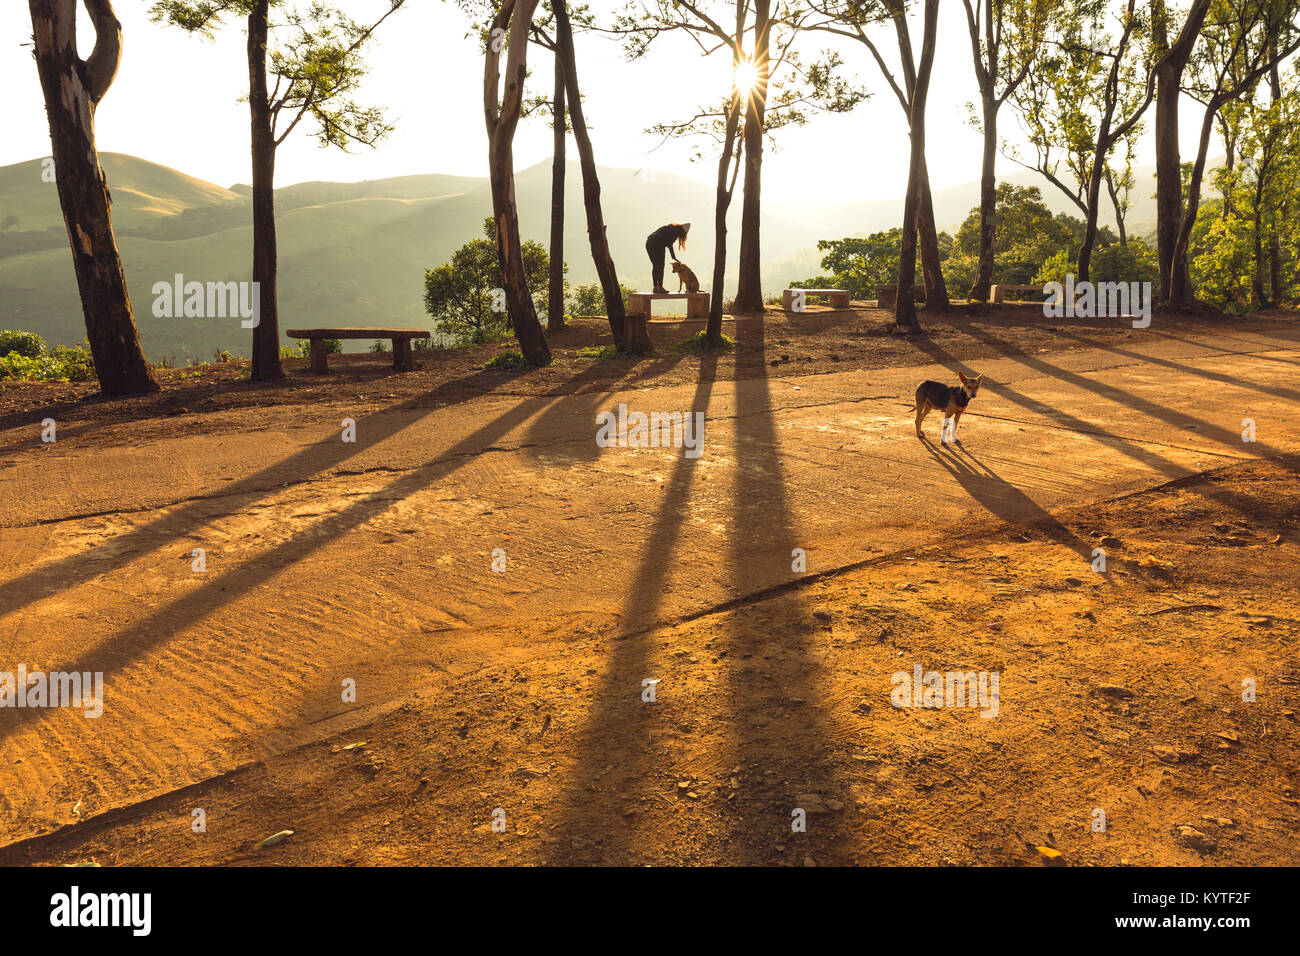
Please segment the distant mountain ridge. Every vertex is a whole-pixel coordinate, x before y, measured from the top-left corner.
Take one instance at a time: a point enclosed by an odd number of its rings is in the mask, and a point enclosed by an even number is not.
[[[426,174],[350,183],[308,182],[281,187],[276,193],[280,271],[279,302],[282,325],[431,325],[422,303],[424,270],[446,261],[455,248],[482,234],[482,221],[492,213],[487,178]],[[209,357],[216,348],[247,355],[250,335],[234,320],[154,317],[152,285],[181,273],[187,281],[241,281],[251,279],[251,203],[248,186],[224,188],[158,164],[124,154],[101,155],[113,201],[112,214],[143,345],[151,358]],[[85,332],[55,184],[42,181],[42,159],[0,167],[0,327],[32,329],[52,342],[75,343]],[[713,187],[665,172],[604,168],[599,170],[612,254],[623,283],[638,288],[650,285],[644,237],[664,221],[692,221],[688,250],[681,255],[704,279],[712,256]],[[902,199],[834,203],[765,201],[763,220],[764,288],[770,293],[820,271],[816,241],[893,228],[901,218]],[[572,284],[596,281],[588,244],[579,166],[567,167],[565,256]],[[551,175],[549,160],[518,172],[515,184],[524,237],[548,242]],[[936,220],[953,230],[979,200],[977,182],[935,191]],[[1140,170],[1130,223],[1154,218],[1154,178]],[[738,194],[729,219],[729,291],[733,290],[741,208]],[[1042,193],[1052,209],[1076,212],[1058,191],[1048,186]],[[1009,178],[1039,185],[1042,178],[1025,171]]]

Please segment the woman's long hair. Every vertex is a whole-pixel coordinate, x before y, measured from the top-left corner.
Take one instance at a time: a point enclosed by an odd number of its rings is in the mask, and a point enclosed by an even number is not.
[[[679,251],[683,251],[686,249],[687,239],[686,231],[683,229],[680,237],[678,240],[678,247]],[[680,229],[682,225],[674,223],[674,225]]]

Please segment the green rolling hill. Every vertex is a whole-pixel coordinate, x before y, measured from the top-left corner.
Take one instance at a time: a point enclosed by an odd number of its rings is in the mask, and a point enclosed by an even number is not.
[[[455,248],[479,234],[492,205],[486,179],[429,174],[358,183],[300,183],[277,190],[281,327],[362,324],[429,325],[422,306],[423,270],[446,260]],[[220,348],[247,355],[249,333],[234,319],[158,318],[152,313],[154,283],[182,274],[186,281],[242,281],[251,278],[251,212],[247,186],[225,189],[135,157],[105,153],[102,158],[110,185],[115,226],[142,341],[150,358],[205,358]],[[40,159],[0,168],[0,327],[30,329],[57,343],[77,342],[85,332],[55,185],[42,181]],[[706,277],[712,249],[712,189],[690,179],[659,173],[651,177],[630,170],[601,169],[603,200],[615,260],[623,283],[637,288],[650,284],[643,238],[665,220],[693,221],[690,247],[683,257]],[[765,260],[779,264],[769,280],[773,286],[816,271],[816,229],[773,215],[764,220]],[[524,237],[548,241],[551,167],[544,162],[517,174],[517,193]],[[570,282],[594,282],[582,203],[580,169],[574,163],[568,168],[566,255]],[[739,221],[738,200],[730,228],[734,260]]]

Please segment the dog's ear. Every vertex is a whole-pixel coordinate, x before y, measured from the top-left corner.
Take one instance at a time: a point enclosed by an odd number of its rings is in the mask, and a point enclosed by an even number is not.
[[[959,380],[964,384],[968,383],[968,379],[966,375],[959,371],[958,376],[959,374]]]

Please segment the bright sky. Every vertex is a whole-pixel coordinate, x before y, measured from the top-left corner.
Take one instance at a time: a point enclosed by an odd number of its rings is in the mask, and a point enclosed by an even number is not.
[[[386,106],[397,130],[376,148],[350,153],[321,149],[301,126],[277,152],[277,186],[312,180],[354,181],[431,172],[486,176],[486,145],[481,102],[482,54],[463,13],[449,0],[412,0],[382,26],[370,54],[371,73],[359,98],[363,104]],[[99,149],[132,154],[225,186],[249,180],[248,110],[238,99],[248,86],[242,23],[234,23],[210,41],[150,22],[146,14],[151,0],[115,0],[124,31],[123,67],[97,114]],[[654,151],[659,139],[644,132],[652,123],[691,116],[697,103],[713,101],[729,88],[729,61],[720,54],[705,60],[685,36],[662,36],[645,61],[627,63],[616,40],[587,35],[578,37],[579,73],[599,164],[632,168],[650,167],[712,181],[712,162],[691,163],[692,147],[675,143]],[[842,48],[848,68],[873,91],[873,98],[846,116],[817,116],[805,128],[786,130],[764,160],[764,195],[784,199],[880,199],[902,195],[906,179],[907,141],[902,111],[864,47],[846,40]],[[976,94],[964,13],[960,0],[944,0],[928,121],[928,158],[932,186],[937,189],[979,178],[980,136],[968,126],[966,104]],[[5,90],[4,138],[0,143],[0,166],[49,155],[48,127],[29,46],[31,26],[26,3],[8,0],[0,8],[0,88]],[[538,118],[520,124],[514,153],[519,170],[548,158],[551,152],[549,124]],[[531,94],[548,94],[551,86],[551,59],[542,49],[530,47]],[[375,17],[384,0],[337,0],[357,20]],[[836,38],[810,33],[806,41],[807,58]],[[79,36],[84,56],[94,39],[84,15]],[[1194,148],[1194,125],[1184,116],[1184,151]],[[593,11],[613,11],[619,0],[592,0]],[[883,26],[882,50],[896,51],[891,28]],[[1016,131],[1009,108],[1003,108],[1002,133]],[[1153,162],[1148,136],[1138,164]]]

